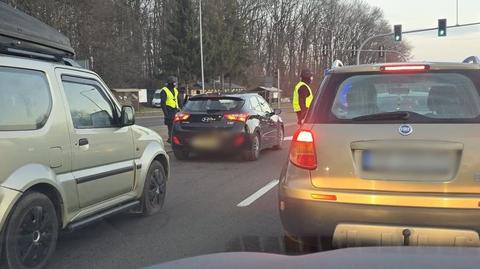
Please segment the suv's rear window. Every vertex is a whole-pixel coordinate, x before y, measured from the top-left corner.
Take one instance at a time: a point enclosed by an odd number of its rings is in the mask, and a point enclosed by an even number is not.
[[[244,105],[244,100],[239,98],[227,97],[210,97],[212,98],[204,97],[206,98],[193,98],[188,101],[184,107],[184,111],[191,112],[223,111],[233,111],[238,110]]]
[[[330,111],[323,111],[329,114],[329,122],[350,122],[358,120],[366,121],[395,120],[395,115],[390,114],[389,117],[382,117],[383,113],[400,112],[408,112],[407,118],[400,115],[399,120],[414,122],[477,122],[480,117],[480,99],[478,86],[473,82],[479,78],[474,78],[472,72],[468,73],[447,72],[431,73],[401,74],[356,74],[348,76],[341,80],[334,79],[327,87],[327,91],[336,91],[328,94],[332,100],[328,106]],[[380,117],[375,117],[378,113]]]
[[[33,130],[43,127],[49,116],[51,107],[51,99],[49,87],[45,74],[39,71],[12,68],[0,67],[0,131]]]

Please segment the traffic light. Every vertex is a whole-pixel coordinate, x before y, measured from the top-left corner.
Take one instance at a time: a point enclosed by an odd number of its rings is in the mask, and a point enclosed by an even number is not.
[[[357,46],[356,45],[352,45],[351,50],[351,55],[352,57],[356,57],[358,52],[357,50],[358,50]]]
[[[381,58],[385,57],[385,47],[382,45],[380,45],[379,48],[379,57]]]
[[[445,19],[439,19],[438,22],[438,36],[441,37],[446,36],[447,34],[447,20]]]
[[[325,43],[322,47],[322,54],[323,56],[327,56],[328,54],[328,45],[326,44]]]
[[[402,39],[402,25],[394,25],[394,40],[397,41],[401,41]]]

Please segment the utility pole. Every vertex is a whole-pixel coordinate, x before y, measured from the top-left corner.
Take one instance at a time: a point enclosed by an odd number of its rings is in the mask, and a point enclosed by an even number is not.
[[[203,43],[202,26],[202,0],[199,0],[199,19],[200,37],[200,44],[201,68],[202,86],[202,93],[205,93],[205,87],[204,68],[203,47]]]
[[[458,26],[459,25],[458,16],[458,0],[456,0],[456,25]]]
[[[278,67],[277,72],[277,90],[278,88],[277,98],[278,108],[280,108],[281,99],[280,84],[280,70]]]
[[[334,33],[335,32],[331,31],[331,35],[332,35],[331,39],[331,43],[330,48],[331,48],[330,53],[330,64],[332,64],[334,60],[334,44],[335,38]]]
[[[335,32],[331,29],[323,27],[321,28],[328,29],[330,31],[331,35],[330,54],[330,61],[329,65],[333,65],[332,64],[334,60],[334,48],[335,36]],[[334,6],[334,1],[332,0],[330,2],[330,3],[332,10]],[[335,23],[334,21],[332,25],[335,25]],[[335,20],[335,17],[333,17],[333,20]]]

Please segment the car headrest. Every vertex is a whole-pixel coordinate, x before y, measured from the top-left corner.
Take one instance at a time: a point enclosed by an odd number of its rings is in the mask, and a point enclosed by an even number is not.
[[[435,86],[431,87],[427,101],[427,104],[430,110],[431,110],[437,114],[449,114],[453,113],[458,110],[458,106],[462,104],[461,103],[460,96],[458,96],[458,91],[456,87],[450,86]]]
[[[378,112],[378,109],[376,99],[376,90],[372,87],[362,85],[361,87],[355,88],[350,89],[346,96],[346,102],[348,106],[348,110],[352,113],[369,114]]]

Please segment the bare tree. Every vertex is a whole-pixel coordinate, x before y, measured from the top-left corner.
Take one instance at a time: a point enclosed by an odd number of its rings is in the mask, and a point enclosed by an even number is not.
[[[309,67],[317,78],[321,78],[333,59],[339,59],[346,64],[355,64],[353,48],[372,35],[391,32],[391,27],[384,18],[382,10],[371,6],[360,0],[204,0],[204,50],[207,79],[235,80],[248,86],[255,86],[262,82],[260,77],[272,76],[280,69],[282,89],[290,88],[296,81],[301,68]],[[198,49],[198,0],[81,0],[9,0],[12,5],[38,18],[69,36],[79,59],[93,60],[93,68],[105,78],[108,83],[115,87],[157,87],[167,73],[176,73],[185,84],[195,83],[200,71]],[[363,63],[404,60],[399,54],[409,59],[410,46],[404,42],[394,42],[392,37],[374,39],[364,48],[376,50],[381,44],[387,51],[391,50],[399,53],[387,53],[383,59],[375,52],[363,52],[361,59]]]

